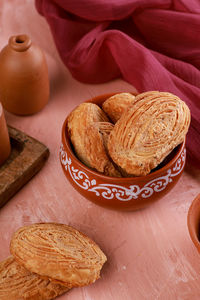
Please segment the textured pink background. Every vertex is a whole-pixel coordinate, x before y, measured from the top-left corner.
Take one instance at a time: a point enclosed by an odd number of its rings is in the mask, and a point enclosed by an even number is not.
[[[67,70],[60,61],[47,24],[44,19],[37,14],[32,0],[0,0],[0,49],[6,44],[10,35],[24,33],[29,34],[33,41],[42,47],[46,54],[48,63],[51,86],[51,94],[49,103],[42,111],[35,115],[27,117],[19,117],[6,113],[6,117],[8,124],[24,131],[47,145],[50,150],[50,157],[43,169],[19,192],[0,210],[0,259],[5,259],[9,254],[9,242],[12,234],[18,227],[36,222],[59,222],[72,225],[94,239],[106,253],[108,260],[102,271],[102,278],[95,283],[86,287],[74,289],[58,299],[64,300],[153,300],[157,299],[161,300],[179,300],[200,299],[200,256],[191,242],[187,228],[187,211],[192,201],[200,191],[200,172],[188,166],[176,187],[160,201],[148,208],[137,212],[125,213],[110,211],[92,204],[82,197],[72,188],[63,175],[58,157],[61,135],[62,124],[67,114],[77,105],[86,99],[104,93],[123,90],[134,91],[132,86],[120,80],[98,85],[92,85],[82,84],[73,79]]]

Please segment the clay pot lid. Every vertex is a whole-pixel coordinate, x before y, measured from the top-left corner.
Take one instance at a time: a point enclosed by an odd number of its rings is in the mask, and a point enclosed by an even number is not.
[[[32,44],[31,40],[28,35],[24,34],[20,34],[22,35],[11,36],[9,39],[9,46],[14,50],[20,52],[26,51],[31,45]]]

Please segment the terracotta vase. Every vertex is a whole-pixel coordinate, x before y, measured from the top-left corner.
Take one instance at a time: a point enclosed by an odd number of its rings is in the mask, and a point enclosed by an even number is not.
[[[4,47],[0,53],[0,100],[4,108],[10,112],[19,115],[28,115],[33,114],[41,110],[47,103],[49,96],[49,86],[48,71],[45,57],[42,51],[39,47],[32,43],[30,38],[26,35],[18,35],[10,37],[8,45]]]
[[[2,165],[9,156],[10,154],[11,149],[9,136],[7,126],[4,115],[3,108],[0,102],[0,165]]]

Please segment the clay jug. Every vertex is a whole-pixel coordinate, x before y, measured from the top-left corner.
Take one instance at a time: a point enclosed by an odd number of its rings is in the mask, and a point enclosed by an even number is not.
[[[9,156],[11,151],[10,141],[8,132],[7,125],[5,120],[3,108],[0,102],[0,166],[2,165]]]
[[[0,100],[4,108],[10,112],[19,115],[28,115],[33,114],[39,111],[44,107],[48,100],[49,94],[49,85],[47,64],[43,52],[39,47],[32,43],[30,37],[24,34],[24,35],[11,36],[9,40],[8,45],[4,47],[0,53]]]

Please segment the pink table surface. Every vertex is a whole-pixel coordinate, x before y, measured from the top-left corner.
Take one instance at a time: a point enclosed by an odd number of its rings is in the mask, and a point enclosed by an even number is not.
[[[141,211],[126,213],[108,210],[91,203],[78,194],[66,180],[60,166],[58,155],[61,138],[61,128],[66,115],[77,105],[86,99],[100,94],[115,91],[135,91],[133,87],[120,79],[100,85],[86,85],[74,80],[62,63],[59,58],[48,27],[44,19],[38,15],[35,9],[33,0],[0,0],[0,49],[6,44],[10,35],[24,33],[29,34],[33,41],[42,47],[46,54],[49,70],[49,75],[51,86],[51,93],[49,103],[42,111],[35,115],[26,117],[20,117],[6,113],[7,124],[14,126],[39,140],[48,146],[50,150],[50,157],[41,171],[8,202],[0,211],[0,260],[5,259],[9,254],[9,244],[11,236],[17,228],[36,222],[59,222],[69,224],[80,230],[95,240],[107,255],[108,260],[103,268],[101,278],[90,286],[74,289],[59,298],[61,300],[153,300],[157,299],[178,300],[200,299],[200,256],[191,242],[187,227],[187,215],[188,209],[193,199],[200,191],[200,171],[187,166],[180,180],[174,189],[160,201]]]

